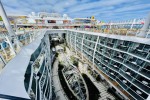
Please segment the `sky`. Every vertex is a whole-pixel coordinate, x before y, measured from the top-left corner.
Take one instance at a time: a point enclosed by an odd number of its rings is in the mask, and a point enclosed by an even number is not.
[[[27,15],[32,12],[37,12],[35,13],[42,11],[52,12],[53,11],[57,12],[61,14],[66,14],[72,18],[84,18],[88,17],[95,16],[95,18],[101,21],[113,21],[124,20],[128,20],[136,18],[145,18],[150,12],[150,0],[1,0],[8,15]]]

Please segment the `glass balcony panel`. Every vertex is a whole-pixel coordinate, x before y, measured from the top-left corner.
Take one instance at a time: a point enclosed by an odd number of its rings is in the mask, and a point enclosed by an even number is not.
[[[124,46],[131,47],[133,43],[129,41],[124,41],[123,44]]]
[[[138,81],[136,80],[135,80],[132,82],[142,89],[148,93],[150,93],[150,88],[144,85]]]
[[[145,67],[144,65],[144,69],[149,70],[150,72],[150,63],[146,62]]]
[[[112,47],[115,45],[112,43],[107,43],[107,46]]]
[[[139,68],[140,67],[134,64],[129,61],[128,61],[123,62],[129,67],[136,71],[138,71]]]
[[[136,49],[143,50],[143,49],[145,46],[145,44],[138,44],[140,45],[136,47]]]
[[[115,56],[112,56],[113,59],[120,62],[123,62],[124,59],[114,55]]]
[[[144,93],[142,93],[141,96],[145,99],[149,98],[148,97],[148,95]]]
[[[108,72],[107,75],[114,80],[115,80],[115,78],[114,73],[110,72],[112,73]]]
[[[127,87],[118,77],[116,80],[119,84],[120,85],[121,85],[126,91]]]
[[[121,45],[119,45],[115,48],[122,50],[123,51],[127,51],[129,47],[127,47],[123,45],[119,44]]]
[[[110,68],[114,69],[115,71],[119,71],[119,67],[116,65],[110,65]],[[117,67],[116,68],[116,66],[117,66]]]
[[[138,98],[138,100],[145,100],[142,98],[137,94],[130,89],[126,90],[135,98]]]
[[[150,78],[150,71],[145,69],[141,69],[140,72],[141,73],[149,78]]]
[[[148,52],[150,52],[150,45],[145,45],[145,48],[144,46],[143,51]]]
[[[121,70],[120,69],[120,73],[126,78],[131,81],[132,81],[132,77],[126,73]]]
[[[136,64],[140,66],[143,66],[145,62],[143,60],[137,59]]]
[[[143,50],[135,49],[131,48],[129,51],[131,53],[140,57],[144,58],[149,54],[146,52],[141,51]]]

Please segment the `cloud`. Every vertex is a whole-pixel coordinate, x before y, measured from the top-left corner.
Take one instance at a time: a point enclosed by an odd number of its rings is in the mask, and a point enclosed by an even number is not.
[[[148,8],[150,8],[150,4],[140,4],[136,5],[124,7],[121,8],[116,10],[115,12],[121,12],[135,10],[140,10]]]
[[[31,12],[36,12],[45,11],[49,12],[51,11],[55,11],[61,14],[67,13],[65,14],[67,14],[73,18],[78,17],[89,17],[93,15],[99,20],[108,20],[106,21],[115,20],[122,20],[136,18],[142,17],[146,17],[147,14],[150,10],[150,4],[149,0],[1,0],[8,15],[16,14],[21,15],[19,14],[24,14],[28,15]]]
[[[70,8],[70,12],[75,12],[89,9],[95,8],[99,8],[113,6],[124,3],[128,2],[132,2],[136,0],[101,0],[99,1],[91,2],[83,4],[78,5]]]

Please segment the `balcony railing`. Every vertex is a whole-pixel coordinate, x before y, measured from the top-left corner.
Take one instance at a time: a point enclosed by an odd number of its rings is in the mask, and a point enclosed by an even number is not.
[[[99,33],[112,34],[116,35],[129,36],[133,36],[145,38],[150,38],[150,29],[146,30],[136,29],[102,29],[88,28],[79,28],[76,30],[85,31],[94,32]],[[140,36],[137,35],[141,32],[143,32],[144,31],[146,35],[144,37]]]

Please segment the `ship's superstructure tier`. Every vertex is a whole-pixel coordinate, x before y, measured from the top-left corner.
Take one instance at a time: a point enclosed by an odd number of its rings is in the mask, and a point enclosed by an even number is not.
[[[69,46],[71,48],[76,52],[76,54],[80,56],[82,60],[85,60],[89,62],[94,69],[97,69],[100,74],[109,82],[110,86],[112,86],[122,94],[130,99],[144,100],[147,99],[150,93],[150,68],[149,70],[150,62],[150,47],[149,43],[150,41],[147,39],[135,37],[120,36],[114,35],[97,34],[92,32],[72,31],[67,31],[66,39]]]

